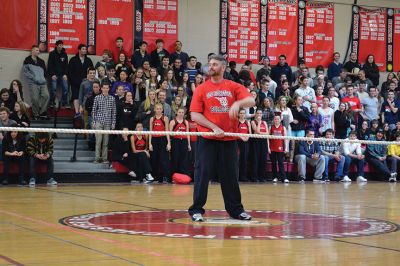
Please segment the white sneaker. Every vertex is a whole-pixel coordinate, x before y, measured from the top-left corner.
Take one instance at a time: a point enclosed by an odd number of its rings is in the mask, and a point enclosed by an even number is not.
[[[50,186],[55,186],[59,183],[53,178],[51,178],[47,181],[47,185]]]
[[[204,220],[204,219],[201,213],[196,213],[192,215],[191,218],[193,222],[203,222]]]
[[[146,173],[145,179],[148,181],[154,181],[154,178],[151,174],[151,173],[147,174]]]
[[[272,181],[272,182],[277,183],[278,182],[278,178],[274,178]]]
[[[35,178],[30,178],[29,182],[29,186],[32,187],[34,187],[36,183],[36,182]]]
[[[135,172],[133,171],[131,171],[127,174],[130,176],[134,178],[137,176]]]
[[[389,178],[389,182],[397,182],[396,176],[397,178],[397,173],[391,173],[391,177]]]
[[[348,176],[344,176],[342,179],[342,180],[339,181],[341,182],[352,182],[352,181]]]
[[[289,183],[290,182],[286,177],[283,182],[285,183]]]
[[[357,182],[367,182],[367,179],[361,176],[358,176],[357,178]]]

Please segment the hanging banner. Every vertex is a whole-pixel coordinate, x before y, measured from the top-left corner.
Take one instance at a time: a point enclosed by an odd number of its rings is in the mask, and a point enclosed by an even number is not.
[[[393,71],[400,71],[400,9],[394,9],[393,16],[394,25],[393,30],[394,28],[393,35]]]
[[[361,64],[365,63],[366,59],[369,54],[373,54],[375,58],[375,62],[381,71],[386,71],[387,46],[386,42],[387,34],[386,24],[387,20],[386,8],[381,8],[372,10],[360,7],[354,6],[353,11],[354,28],[353,35],[358,35],[358,40],[353,40],[352,51],[358,53],[358,59]]]
[[[174,51],[174,44],[176,40],[178,40],[178,0],[167,0],[169,1],[161,0],[135,0],[135,48],[138,48],[138,43],[143,40],[148,41],[148,51],[152,51],[156,47],[155,42],[158,39],[163,39],[164,43],[164,48],[170,51]]]
[[[241,0],[243,1],[231,0],[225,1],[221,1],[220,18],[221,16],[220,49],[221,47],[220,53],[227,56],[228,61],[233,60],[242,65],[246,60],[259,61],[260,57],[260,9],[261,5],[259,0]]]
[[[97,26],[96,30],[97,34],[96,39],[96,54],[101,55],[104,49],[109,49],[115,46],[115,41],[117,37],[122,37],[124,40],[124,48],[128,51],[132,51],[133,45],[133,19],[132,15],[133,11],[133,0],[103,0],[97,2]]]
[[[32,45],[38,43],[37,36],[37,22],[38,20],[36,15],[32,15],[32,10],[37,10],[38,4],[38,0],[2,0],[0,7],[0,31],[2,36],[0,39],[0,48],[12,48],[26,50],[30,50]]]
[[[308,67],[314,68],[319,65],[326,67],[330,64],[332,60],[331,58],[334,51],[334,3],[311,2],[307,2],[306,6],[305,29],[304,59]]]
[[[67,53],[76,53],[79,43],[87,44],[88,36],[88,4],[90,3],[92,10],[95,6],[95,0],[39,0],[39,31],[40,49],[42,53],[53,49],[48,49],[48,46],[54,47],[56,41],[61,39],[64,43],[64,47],[67,51]],[[93,9],[91,12],[92,19],[91,23],[94,25],[95,17]]]
[[[267,53],[273,65],[277,64],[279,55],[282,54],[286,55],[287,59],[287,63],[291,66],[297,65],[298,47],[298,9],[297,0],[268,0],[267,30]]]

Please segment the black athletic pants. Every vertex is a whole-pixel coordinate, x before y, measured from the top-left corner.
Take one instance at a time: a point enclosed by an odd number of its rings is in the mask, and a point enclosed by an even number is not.
[[[167,150],[166,151],[167,142],[167,138],[165,137],[152,137],[152,142],[153,150],[151,153],[151,167],[153,171],[154,178],[158,181],[161,182],[163,181],[163,177],[166,177],[168,182],[171,182],[170,169],[170,165],[169,154]],[[160,171],[160,167],[161,169],[161,174]]]
[[[286,175],[284,167],[284,152],[277,152],[271,151],[271,156],[272,168],[273,178],[277,178],[281,180],[282,182],[286,177]],[[279,167],[279,174],[278,176],[277,169],[277,163]]]
[[[172,173],[179,173],[188,175],[188,163],[189,155],[188,146],[188,142],[187,138],[172,138],[171,141],[171,153],[172,169]]]
[[[249,142],[247,141],[238,140],[239,154],[239,181],[247,181],[248,162],[249,150]]]

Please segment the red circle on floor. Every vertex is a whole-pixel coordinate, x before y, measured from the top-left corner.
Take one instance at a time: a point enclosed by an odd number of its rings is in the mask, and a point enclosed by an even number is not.
[[[209,210],[204,214],[205,222],[192,222],[186,210],[158,210],[156,211],[125,211],[77,215],[61,219],[60,223],[76,228],[95,231],[144,236],[152,236],[176,238],[215,239],[249,239],[267,240],[321,238],[336,238],[366,236],[393,232],[398,230],[398,225],[390,222],[373,219],[324,214],[270,211],[252,211],[248,212],[254,218],[250,221],[242,221],[229,218],[224,210]]]

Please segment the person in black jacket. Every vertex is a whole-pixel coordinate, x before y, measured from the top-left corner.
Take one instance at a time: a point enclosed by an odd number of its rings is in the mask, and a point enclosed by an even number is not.
[[[63,40],[58,40],[55,44],[55,49],[49,53],[48,64],[48,74],[51,79],[50,104],[51,105],[55,105],[55,98],[57,90],[57,86],[60,86],[62,89],[62,97],[61,102],[62,106],[66,106],[68,103],[68,76],[67,78],[68,70],[68,57],[66,52],[63,46]]]
[[[291,130],[291,135],[295,137],[304,137],[305,135],[305,126],[310,117],[310,113],[306,107],[302,106],[303,102],[303,98],[301,96],[297,95],[294,99],[294,105],[291,109],[293,117],[293,121],[294,122],[290,123],[292,131]],[[294,161],[293,160],[294,152],[296,148],[295,147],[296,142],[292,140],[292,148],[290,152],[290,162]]]
[[[78,52],[75,56],[70,59],[68,67],[68,78],[71,85],[71,89],[72,93],[71,97],[73,101],[75,112],[75,116],[77,117],[81,116],[79,109],[79,92],[80,86],[84,78],[86,78],[88,68],[91,67],[93,68],[93,63],[91,59],[87,55],[87,47],[83,44],[78,45]]]
[[[350,128],[351,124],[351,119],[348,115],[348,112],[346,112],[346,104],[342,102],[339,106],[339,110],[336,110],[334,114],[335,132],[335,137],[339,139],[345,139],[347,138],[347,134]]]
[[[122,103],[121,125],[121,127],[125,129],[134,130],[134,129],[136,125],[136,117],[138,110],[138,105],[133,100],[133,96],[131,92],[126,92],[124,100]]]
[[[129,137],[127,134],[123,134],[115,137],[112,147],[111,161],[116,162],[118,162],[122,164],[129,169],[128,175],[133,178],[136,178],[136,174],[134,171],[134,163],[131,151],[130,150],[130,144]],[[123,129],[127,131],[129,129]]]
[[[156,42],[156,49],[153,50],[150,55],[151,59],[151,66],[155,68],[156,68],[160,67],[162,63],[162,59],[165,57],[168,57],[169,59],[169,53],[167,50],[163,48],[164,44],[164,41],[161,39],[157,39]]]
[[[18,101],[17,103],[16,101],[14,108],[14,112],[10,114],[10,119],[15,121],[19,127],[29,127],[31,122],[29,116],[26,106],[22,101]]]
[[[12,131],[11,132],[7,132],[6,136],[2,140],[3,153],[4,167],[4,172],[2,184],[7,186],[9,177],[10,163],[17,163],[19,172],[19,183],[22,185],[26,185],[26,182],[24,178],[25,154],[26,143],[24,138],[22,132]]]
[[[380,76],[379,69],[374,59],[374,55],[370,54],[367,57],[365,64],[363,66],[363,70],[365,71],[365,75],[367,79],[372,80],[370,81],[374,84],[372,85],[378,86],[379,84],[379,78]]]
[[[282,74],[284,74],[286,75],[286,79],[289,80],[290,83],[293,82],[292,71],[290,67],[286,61],[286,56],[282,54],[282,55],[279,56],[279,60],[278,64],[274,67],[272,68],[271,73],[271,77],[275,82],[280,83],[278,82]]]

